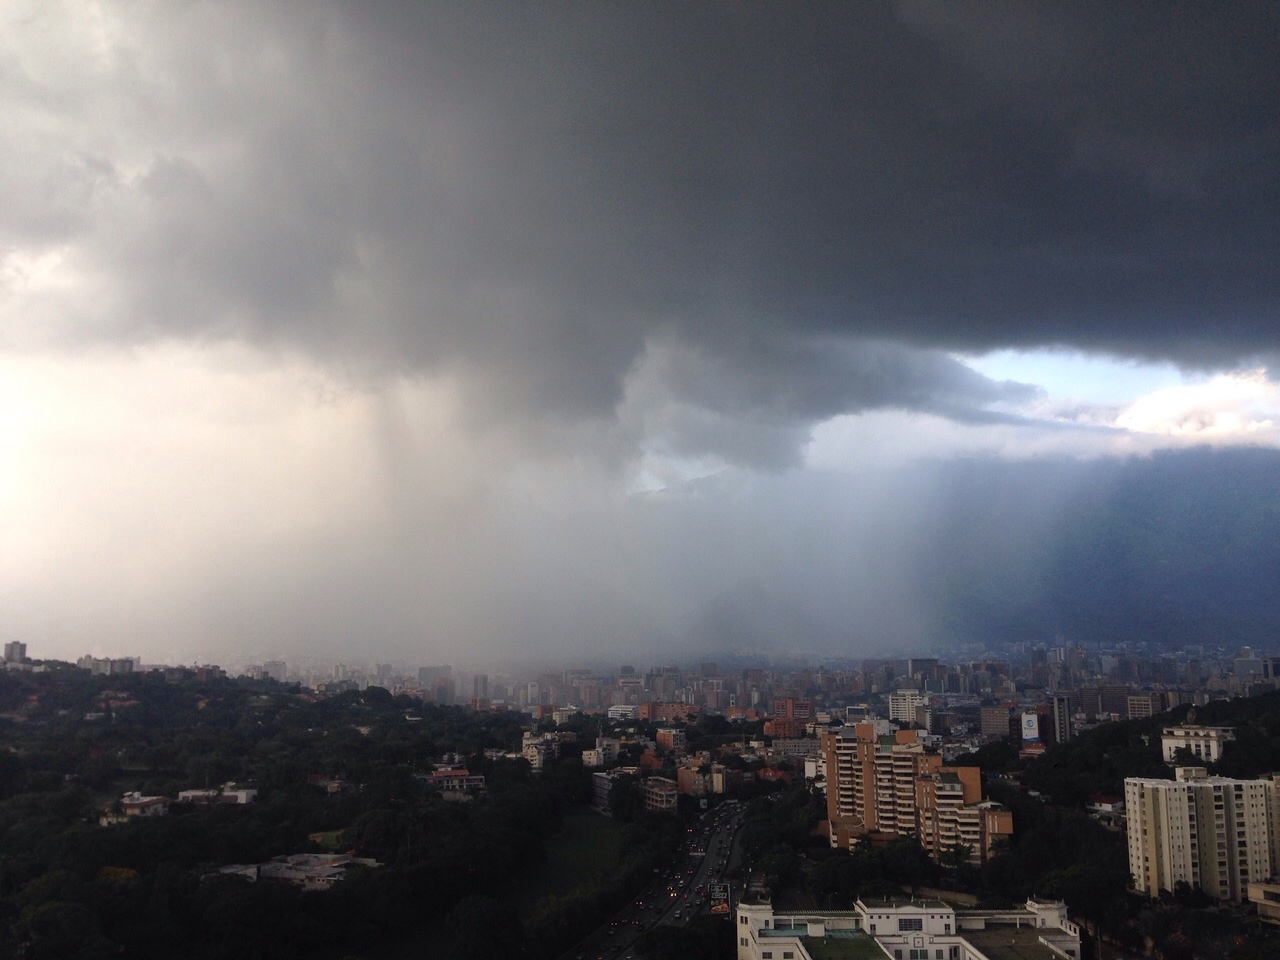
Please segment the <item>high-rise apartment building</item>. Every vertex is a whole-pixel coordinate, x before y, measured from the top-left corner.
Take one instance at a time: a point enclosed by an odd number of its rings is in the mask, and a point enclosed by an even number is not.
[[[1074,737],[1073,718],[1076,708],[1077,699],[1075,694],[1063,692],[1054,694],[1052,702],[1052,726],[1055,743],[1066,743]]]
[[[928,699],[921,691],[913,689],[905,689],[891,692],[888,698],[889,720],[914,723],[916,718],[916,708],[927,704]]]
[[[1127,714],[1130,719],[1145,719],[1156,715],[1164,711],[1163,698],[1159,692],[1149,691],[1135,694],[1130,694],[1127,698]]]
[[[1009,722],[1014,705],[1008,702],[1004,702],[996,705],[984,705],[979,708],[980,731],[983,736],[1008,736],[1010,731]]]
[[[980,863],[990,855],[995,839],[1012,834],[1012,823],[1007,811],[998,804],[982,804],[978,768],[943,766],[940,754],[926,749],[911,729],[878,736],[873,723],[859,723],[821,736],[827,771],[827,803],[831,846],[848,847],[862,837],[918,836],[927,851],[936,858],[960,844],[969,848],[971,859]]]
[[[1127,778],[1125,784],[1129,863],[1136,890],[1155,898],[1161,890],[1172,891],[1182,881],[1220,900],[1243,901],[1249,882],[1268,879],[1273,873],[1272,811],[1277,807],[1274,780],[1239,780],[1209,776],[1202,767],[1179,767],[1176,780]]]
[[[1011,837],[1013,832],[1012,813],[1001,804],[982,801],[980,769],[976,767],[941,767],[937,773],[916,778],[915,789],[917,834],[923,848],[936,861],[961,847],[966,851],[969,863],[982,863],[990,857],[997,842]]]

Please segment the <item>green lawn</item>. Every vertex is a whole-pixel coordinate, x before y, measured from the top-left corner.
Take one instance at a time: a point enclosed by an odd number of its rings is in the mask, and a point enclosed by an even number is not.
[[[309,839],[324,849],[330,851],[336,851],[340,850],[341,845],[339,841],[340,836],[344,832],[341,828],[337,830],[325,831],[309,835]]]
[[[593,812],[579,812],[565,817],[561,831],[546,842],[547,858],[545,862],[531,865],[520,878],[520,890],[516,895],[516,902],[522,912],[547,895],[563,896],[582,886],[595,886],[599,880],[616,870],[623,827],[610,818]]]

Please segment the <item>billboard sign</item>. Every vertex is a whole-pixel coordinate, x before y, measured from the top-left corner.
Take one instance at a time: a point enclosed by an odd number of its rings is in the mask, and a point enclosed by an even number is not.
[[[711,883],[708,888],[709,896],[709,911],[712,915],[730,913],[730,885],[726,883]]]
[[[1037,713],[1023,713],[1021,723],[1021,738],[1024,743],[1039,741],[1039,718]]]

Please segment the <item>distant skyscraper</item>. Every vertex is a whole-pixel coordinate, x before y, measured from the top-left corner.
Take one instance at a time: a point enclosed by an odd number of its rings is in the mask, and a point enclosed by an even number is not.
[[[13,641],[4,644],[3,656],[4,662],[11,663],[19,663],[25,660],[27,647],[24,642]]]
[[[1072,739],[1074,733],[1072,724],[1072,720],[1075,710],[1074,695],[1069,693],[1058,693],[1053,696],[1053,732],[1056,743],[1065,743]]]
[[[418,671],[418,678],[421,685],[429,687],[434,684],[437,679],[450,677],[452,673],[452,669],[450,665],[442,665],[440,666],[432,666],[420,667]]]
[[[287,678],[287,667],[285,661],[266,661],[263,666],[263,670],[266,676],[279,682],[285,682]]]

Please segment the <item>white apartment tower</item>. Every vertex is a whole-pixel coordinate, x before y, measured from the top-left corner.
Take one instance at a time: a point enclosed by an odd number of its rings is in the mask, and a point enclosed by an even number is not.
[[[1218,900],[1243,901],[1249,882],[1263,880],[1272,875],[1272,840],[1268,805],[1275,805],[1274,780],[1240,780],[1207,776],[1204,767],[1178,767],[1176,780],[1129,778],[1124,782],[1128,829],[1129,864],[1136,890],[1154,898],[1162,890],[1172,891],[1178,882],[1186,882]]]
[[[928,698],[920,691],[912,689],[897,690],[890,693],[888,699],[889,719],[893,721],[901,721],[909,723],[914,723],[916,719],[916,707],[928,705]]]

